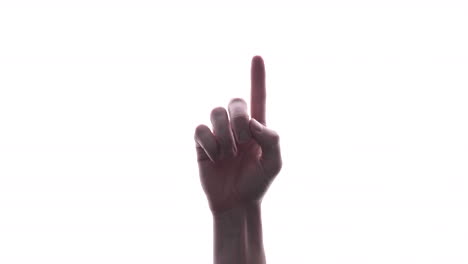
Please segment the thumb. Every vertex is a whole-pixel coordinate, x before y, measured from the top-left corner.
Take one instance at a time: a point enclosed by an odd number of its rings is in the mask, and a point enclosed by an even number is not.
[[[252,136],[254,139],[260,146],[262,150],[262,154],[260,158],[260,161],[264,169],[267,173],[273,177],[277,175],[281,169],[282,165],[282,161],[280,148],[279,143],[279,135],[274,131],[268,128],[253,118],[250,121],[249,125]]]

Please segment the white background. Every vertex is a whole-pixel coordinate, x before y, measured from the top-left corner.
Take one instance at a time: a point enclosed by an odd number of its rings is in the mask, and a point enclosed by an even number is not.
[[[193,138],[194,128],[203,122],[208,125],[211,108],[227,105],[230,98],[243,97],[249,102],[251,56],[262,55],[266,64],[268,93],[267,120],[269,126],[280,133],[284,167],[263,200],[264,240],[268,263],[380,263],[468,263],[468,3],[464,1],[281,1],[184,1],[1,1],[0,6],[0,264],[25,263],[212,263],[212,222],[206,199],[199,182]]]

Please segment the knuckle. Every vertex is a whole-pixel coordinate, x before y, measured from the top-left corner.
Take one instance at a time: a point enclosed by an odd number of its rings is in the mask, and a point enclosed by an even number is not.
[[[211,116],[223,116],[226,112],[225,108],[221,107],[214,107],[216,108],[212,109],[211,114]]]
[[[240,103],[246,104],[245,100],[242,98],[232,98],[229,103],[230,104],[241,102]]]
[[[201,124],[197,126],[195,130],[196,132],[197,133],[205,131],[208,127],[206,125],[202,124]]]
[[[195,129],[195,137],[199,136],[200,135],[207,131],[207,128],[209,131],[209,129],[206,125],[202,124],[198,125]]]
[[[235,99],[231,99],[231,100],[228,107],[231,118],[238,116],[248,116],[247,111],[247,104],[243,99],[239,98],[233,98]]]

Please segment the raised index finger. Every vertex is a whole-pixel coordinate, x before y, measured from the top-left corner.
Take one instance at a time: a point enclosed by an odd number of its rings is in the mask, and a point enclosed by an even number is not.
[[[265,69],[264,62],[261,56],[254,56],[252,60],[251,71],[251,117],[255,119],[264,125],[266,125],[265,111],[266,99],[265,74]]]

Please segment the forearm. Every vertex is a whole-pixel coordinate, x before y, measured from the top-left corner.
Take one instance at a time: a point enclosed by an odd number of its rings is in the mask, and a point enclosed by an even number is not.
[[[213,216],[214,224],[214,264],[265,264],[265,258],[262,235],[261,212],[261,208],[260,204],[254,204],[244,207],[238,208]]]
[[[247,243],[248,255],[247,263],[252,264],[266,264],[263,242],[262,228],[261,211],[261,205],[259,204],[257,205],[248,207],[246,210],[247,211],[246,216],[247,238]]]

